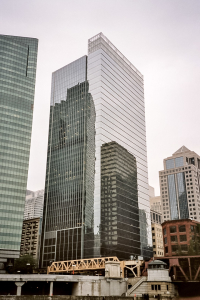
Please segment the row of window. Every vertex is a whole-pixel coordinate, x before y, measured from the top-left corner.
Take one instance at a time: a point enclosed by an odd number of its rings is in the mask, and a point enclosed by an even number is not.
[[[184,242],[187,241],[187,236],[185,235],[181,235],[179,236],[180,242]],[[178,242],[178,237],[176,236],[170,236],[171,242]],[[167,244],[167,237],[164,238],[164,243]]]
[[[154,291],[161,290],[161,285],[151,285],[151,290],[156,290]],[[167,290],[169,290],[169,286],[167,285],[166,284]],[[154,295],[154,297],[155,297],[155,296]]]

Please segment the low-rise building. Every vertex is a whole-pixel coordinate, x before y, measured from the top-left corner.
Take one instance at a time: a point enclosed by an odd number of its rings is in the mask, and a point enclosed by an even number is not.
[[[190,254],[195,254],[195,251],[197,255],[199,251],[200,239],[200,222],[190,219],[181,219],[183,220],[178,219],[180,220],[165,221],[162,225],[163,236],[164,244],[164,256],[169,257],[179,255],[184,255],[189,253]]]
[[[23,221],[22,236],[21,241],[20,256],[25,255],[32,255],[36,260],[38,263],[39,255],[40,239],[42,218],[35,218],[33,219],[25,220]]]
[[[143,300],[146,295],[146,299],[150,299],[163,297],[161,298],[164,299],[171,299],[178,294],[176,288],[169,275],[169,271],[167,268],[167,264],[164,262],[159,260],[155,260],[148,263],[148,267],[147,272],[148,272],[148,276],[143,276],[139,278],[135,277],[132,281],[128,279],[128,283],[129,285],[133,285],[127,290],[127,296],[137,297],[138,298],[142,297]]]

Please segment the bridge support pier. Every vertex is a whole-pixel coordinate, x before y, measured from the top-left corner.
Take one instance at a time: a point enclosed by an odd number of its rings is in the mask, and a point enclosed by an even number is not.
[[[49,295],[52,296],[53,296],[53,282],[50,282],[50,291]]]
[[[17,287],[17,296],[21,296],[21,292],[22,286],[23,286],[25,282],[15,282],[15,284]]]

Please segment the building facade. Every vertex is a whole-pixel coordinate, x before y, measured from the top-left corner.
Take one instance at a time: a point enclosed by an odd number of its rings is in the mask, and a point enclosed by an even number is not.
[[[157,212],[161,217],[162,218],[162,214],[161,197],[159,196],[155,196],[155,192],[153,187],[151,186],[149,186],[149,195],[150,207],[151,211]],[[152,221],[152,212],[151,214],[151,223]]]
[[[152,233],[153,249],[153,253],[155,257],[163,256],[164,254],[163,236],[162,231],[161,219],[161,215],[160,214],[156,212],[151,210],[151,225]]]
[[[101,146],[106,143],[115,142],[123,147],[136,158],[137,167],[138,200],[140,220],[140,241],[142,253],[151,256],[152,247],[148,182],[145,122],[145,113],[143,83],[143,76],[102,33],[88,40],[88,56],[83,57],[53,73],[52,78],[51,104],[47,163],[44,208],[44,221],[42,254],[42,265],[47,266],[50,255],[47,247],[55,245],[58,249],[50,257],[55,260],[96,257],[101,256],[102,243],[101,200]],[[117,229],[115,220],[110,220],[110,226],[114,233]]]
[[[0,197],[0,255],[1,261],[5,263],[8,258],[14,258],[19,257],[20,251],[21,237],[27,181],[30,149],[32,125],[33,108],[35,87],[36,68],[37,58],[38,40],[33,38],[18,37],[14,36],[0,35],[0,128]]]
[[[138,202],[137,179],[137,169],[135,157],[124,148],[115,142],[109,142],[111,143],[106,143],[101,146],[101,225],[101,255],[105,257],[113,256],[117,256],[120,260],[129,259],[131,253],[136,256],[140,254],[140,237],[139,214]],[[113,222],[117,229],[113,230],[112,229]],[[123,248],[125,244],[127,248]]]
[[[160,196],[156,196],[154,197],[150,197],[150,206],[151,210],[152,210],[160,214],[162,219],[162,211],[161,198]]]
[[[32,255],[36,261],[38,265],[39,256],[40,242],[41,232],[42,218],[31,218],[33,219],[24,220],[23,223],[22,232],[21,243],[20,252],[20,256],[25,255]]]
[[[191,218],[195,220],[200,221],[200,156],[194,152],[189,150],[184,145],[180,149],[175,152],[172,156],[167,158],[163,160],[164,166],[164,170],[159,172],[160,184],[161,199],[163,216],[163,221],[170,220],[182,219]]]
[[[26,194],[25,203],[24,216],[24,220],[36,218],[42,218],[43,214],[44,195],[44,190],[39,190],[35,192],[27,190]]]
[[[177,220],[167,221],[163,223],[162,224],[163,235],[164,245],[164,255],[167,257],[176,256],[174,255],[179,255],[179,256],[188,254],[188,250],[190,255],[195,255],[193,254],[199,255],[200,247],[200,222],[194,221],[196,220],[187,219],[183,219],[181,220]]]

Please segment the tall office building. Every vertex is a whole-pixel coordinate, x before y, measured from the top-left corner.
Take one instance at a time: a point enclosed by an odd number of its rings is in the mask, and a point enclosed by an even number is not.
[[[28,190],[27,189],[25,201],[24,216],[24,220],[36,218],[42,218],[43,214],[44,195],[44,190],[39,190],[35,192]]]
[[[183,146],[175,152],[171,157],[166,158],[163,162],[164,166],[164,170],[159,172],[160,184],[160,189],[162,200],[163,221],[171,220],[184,219],[191,218],[200,221],[200,156],[194,152],[190,150]]]
[[[137,166],[138,202],[139,207],[140,225],[136,230],[140,230],[140,242],[142,253],[152,256],[152,246],[147,164],[145,118],[145,113],[143,83],[143,76],[104,35],[101,33],[88,40],[88,56],[84,56],[72,63],[54,72],[52,78],[51,102],[47,162],[45,190],[43,231],[42,239],[43,243],[41,250],[42,266],[46,266],[49,260],[59,260],[95,257],[102,256],[103,235],[102,230],[105,224],[102,224],[102,176],[101,172],[102,166],[101,156],[102,152],[102,145],[112,142],[116,142],[135,157]],[[111,219],[109,225],[114,234],[117,229],[116,219]]]
[[[0,238],[0,261],[5,263],[8,258],[14,258],[19,257],[21,240],[21,235],[23,220],[27,181],[31,136],[35,84],[38,40],[33,38],[18,37],[14,36],[0,35],[0,179]]]

